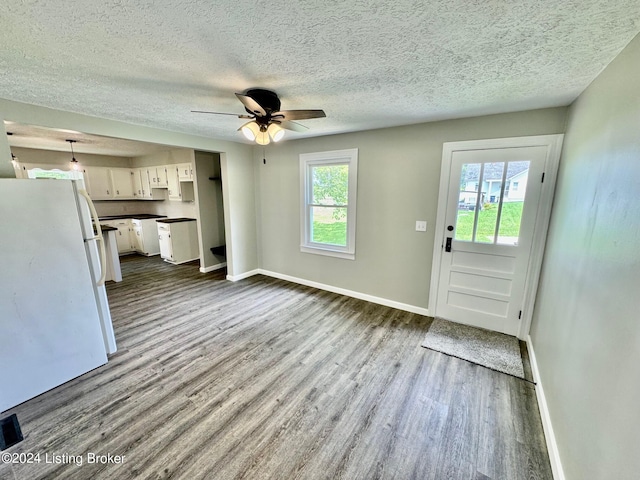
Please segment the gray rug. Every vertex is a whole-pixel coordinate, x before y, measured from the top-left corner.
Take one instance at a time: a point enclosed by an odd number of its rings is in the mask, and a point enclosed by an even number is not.
[[[430,327],[422,346],[426,348],[450,355],[491,369],[524,379],[524,373],[518,338],[503,334],[448,321],[436,318]]]

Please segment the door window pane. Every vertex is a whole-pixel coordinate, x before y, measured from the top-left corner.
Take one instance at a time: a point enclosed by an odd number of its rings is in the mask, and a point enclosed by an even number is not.
[[[505,191],[500,219],[500,224],[496,243],[506,245],[517,245],[519,236],[523,208],[527,185],[530,161],[516,161],[508,163]]]
[[[455,233],[454,239],[458,241],[472,241],[473,237],[473,228],[478,195],[480,171],[481,163],[475,163],[473,164],[463,164],[461,171],[459,200],[457,210]]]
[[[474,241],[477,243],[495,243],[496,228],[499,209],[500,209],[503,180],[505,166],[504,162],[497,162],[493,163],[485,163],[484,165],[481,186],[477,223]]]
[[[517,245],[527,184],[530,161],[512,161],[510,162],[493,162],[463,164],[461,171],[460,189],[454,238],[458,241],[470,241],[476,243],[510,245]]]

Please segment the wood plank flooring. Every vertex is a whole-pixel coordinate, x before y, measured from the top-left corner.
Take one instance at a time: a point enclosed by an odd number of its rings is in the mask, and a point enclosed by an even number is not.
[[[13,480],[52,479],[417,479],[426,480],[459,479],[482,480],[553,479],[532,384],[420,347],[432,319],[262,276],[233,283],[224,280],[224,272],[201,274],[193,264],[173,266],[154,258],[133,256],[122,258],[123,282],[107,285],[119,350],[108,364],[6,413],[17,413],[26,440],[5,452],[41,454],[41,464],[0,465],[0,478]],[[89,453],[124,456],[124,463],[87,463]],[[83,463],[44,463],[44,455],[80,456]]]

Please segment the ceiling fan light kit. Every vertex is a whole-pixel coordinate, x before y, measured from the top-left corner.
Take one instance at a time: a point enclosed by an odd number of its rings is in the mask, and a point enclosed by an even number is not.
[[[283,129],[276,124],[272,122],[267,129],[267,131],[273,142],[277,142],[282,139],[285,133],[284,129]]]
[[[243,125],[240,129],[243,134],[247,139],[251,141],[255,141],[259,132],[260,134],[260,127],[254,120]]]
[[[276,93],[266,89],[249,89],[244,94],[236,93],[236,97],[241,101],[249,115],[243,114],[235,116],[244,119],[253,119],[239,128],[247,140],[254,141],[260,145],[268,145],[271,141],[277,142],[283,138],[286,129],[301,132],[306,131],[307,127],[291,120],[301,120],[326,117],[324,110],[280,110],[281,103]],[[193,113],[206,113],[222,115],[236,115],[228,113],[192,110]]]

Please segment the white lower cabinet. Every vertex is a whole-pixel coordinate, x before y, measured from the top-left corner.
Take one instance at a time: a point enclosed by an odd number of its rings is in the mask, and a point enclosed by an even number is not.
[[[197,231],[197,223],[195,219],[171,219],[166,222],[157,222],[157,226],[159,242],[160,254],[163,259],[169,263],[178,264],[188,262],[199,258],[199,253]]]
[[[132,228],[130,219],[125,219],[121,220],[111,220],[107,222],[101,222],[102,225],[109,226],[117,229],[117,232],[115,233],[117,248],[119,254],[131,253],[134,249],[131,232]]]
[[[149,256],[158,255],[160,251],[159,241],[156,223],[156,219],[132,219],[132,235],[134,248],[136,252]]]

